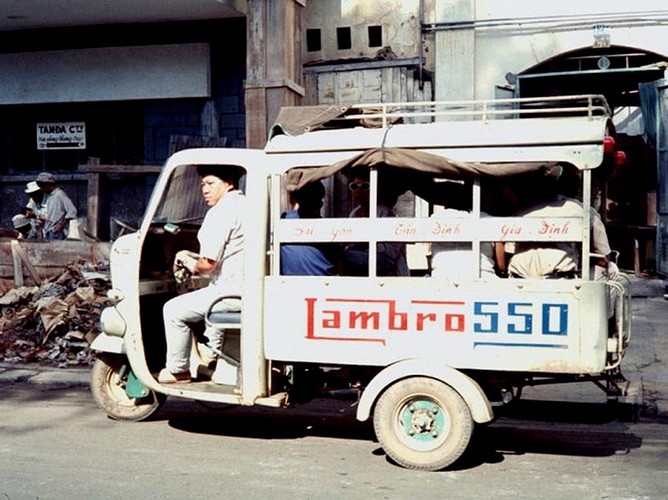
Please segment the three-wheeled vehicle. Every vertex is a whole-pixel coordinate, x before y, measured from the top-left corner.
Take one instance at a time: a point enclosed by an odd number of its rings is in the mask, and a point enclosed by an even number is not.
[[[358,420],[371,419],[380,444],[395,462],[410,469],[437,470],[449,466],[465,452],[475,426],[494,420],[496,407],[513,401],[525,386],[576,381],[594,382],[613,398],[625,391],[620,365],[631,334],[629,290],[620,280],[595,278],[591,241],[592,213],[584,208],[577,216],[520,217],[512,214],[502,197],[506,180],[558,171],[578,181],[581,206],[592,206],[603,172],[613,161],[615,140],[608,107],[601,95],[493,101],[407,103],[325,108],[308,117],[304,108],[283,109],[264,150],[196,149],[178,152],[165,163],[139,231],[118,237],[111,250],[112,304],[101,313],[101,332],[92,346],[98,353],[92,375],[92,391],[97,404],[114,419],[140,421],[155,413],[168,396],[237,405],[282,407],[337,388],[355,392]],[[186,384],[160,384],[155,376],[165,364],[165,338],[161,308],[171,297],[208,284],[200,275],[178,284],[172,272],[174,257],[179,250],[199,251],[196,235],[207,208],[200,196],[198,165],[243,168],[242,188],[251,208],[245,218],[245,273],[241,311],[219,314],[213,303],[204,323],[225,335],[213,380],[209,364],[194,341],[191,366],[193,380]],[[577,244],[579,268],[568,277],[506,278],[482,269],[489,247],[504,242],[530,242],[547,247],[566,242]],[[365,246],[367,254],[365,273],[318,276],[280,275],[282,245]],[[288,192],[321,181],[327,190],[320,218],[297,219],[281,217],[288,207]],[[361,172],[368,180],[369,210],[365,217],[351,217],[350,181]],[[399,244],[405,255],[408,272],[392,275],[378,271],[382,247]],[[433,247],[457,248],[457,274],[438,274],[432,269]],[[389,214],[378,207],[390,187],[396,194]],[[448,269],[447,256],[439,265]]]

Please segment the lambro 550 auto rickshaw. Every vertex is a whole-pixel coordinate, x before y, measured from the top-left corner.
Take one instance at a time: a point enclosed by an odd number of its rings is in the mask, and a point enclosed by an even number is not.
[[[504,198],[508,181],[557,172],[577,184],[581,206],[588,207],[614,157],[614,134],[607,105],[601,96],[574,96],[565,98],[445,103],[408,103],[321,109],[312,120],[304,117],[303,109],[283,109],[264,150],[196,149],[178,152],[165,163],[139,231],[118,237],[111,251],[112,303],[101,315],[102,332],[92,346],[98,351],[92,378],[92,393],[101,408],[117,420],[145,420],[157,411],[167,396],[236,405],[282,407],[336,390],[352,391],[358,420],[372,419],[380,445],[397,464],[413,469],[436,470],[449,466],[465,452],[475,427],[494,420],[497,408],[518,398],[524,386],[577,381],[594,382],[612,397],[623,394],[626,384],[619,368],[631,335],[628,289],[622,280],[596,275],[591,247],[592,210],[566,216],[525,217],[514,214]],[[195,327],[190,384],[160,384],[155,377],[166,361],[162,306],[172,297],[207,284],[207,276],[194,276],[179,284],[173,274],[173,259],[180,250],[198,251],[196,235],[205,212],[196,171],[200,164],[243,169],[242,187],[251,208],[245,218],[245,274],[241,310],[220,314],[213,303],[201,328]],[[568,243],[577,247],[576,266],[568,276],[510,277],[484,268],[490,245],[525,242],[550,248]],[[329,276],[280,275],[282,245],[335,245],[343,253],[352,246],[366,248],[365,270],[352,276],[344,270]],[[289,207],[289,194],[313,182],[322,182],[326,192],[320,218],[297,219],[281,217]],[[364,217],[350,217],[352,202],[349,186],[354,175],[365,175],[370,209]],[[380,267],[386,245],[399,245],[406,260],[406,272],[387,275]],[[202,354],[206,327],[222,333],[224,341],[213,363]],[[437,248],[456,251],[457,258],[441,258],[441,268],[459,272],[439,274],[433,266]],[[395,192],[390,213],[380,208],[389,188]],[[527,182],[514,184],[516,190],[536,190]]]

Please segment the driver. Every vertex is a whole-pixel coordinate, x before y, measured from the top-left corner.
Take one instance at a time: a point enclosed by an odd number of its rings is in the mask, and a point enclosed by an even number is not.
[[[238,188],[240,172],[236,167],[200,166],[197,171],[201,178],[201,191],[205,201],[209,207],[197,236],[201,248],[197,256],[186,258],[184,263],[193,274],[207,274],[211,276],[210,284],[203,288],[171,298],[162,308],[167,346],[166,365],[158,375],[158,382],[165,384],[183,382],[190,382],[190,355],[193,337],[191,326],[202,322],[209,306],[215,299],[223,295],[241,295],[243,271],[244,217],[246,212],[244,195]],[[241,299],[226,299],[218,304],[216,311],[240,311]],[[215,345],[216,339],[208,339]]]

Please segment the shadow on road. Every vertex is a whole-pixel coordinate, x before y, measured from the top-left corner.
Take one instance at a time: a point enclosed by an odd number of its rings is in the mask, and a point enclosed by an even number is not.
[[[629,408],[623,405],[521,400],[504,410],[495,422],[477,428],[469,447],[463,457],[447,470],[466,470],[488,463],[500,463],[508,455],[541,454],[572,456],[603,457],[626,453],[641,446],[643,440],[627,425]],[[170,426],[186,432],[205,434],[275,440],[303,438],[309,436],[376,441],[371,422],[358,422],[354,416],[354,408],[344,403],[343,410],[330,402],[317,401],[311,404],[287,409],[263,409],[223,406],[206,408],[198,412],[171,414],[168,408],[165,415]],[[383,450],[378,448],[372,453],[383,456]]]
[[[239,407],[227,405],[199,405],[200,409],[195,412],[184,413],[183,409],[163,408],[160,415],[167,418],[170,426],[188,432],[261,439],[293,439],[308,436],[315,436],[348,439],[375,440],[371,422],[358,422],[355,417],[355,405],[349,401],[325,399],[318,399],[311,402],[286,408],[248,407]]]
[[[489,425],[477,427],[466,453],[447,470],[468,470],[487,464],[501,463],[509,455],[541,454],[580,457],[604,457],[629,453],[642,446],[642,438],[634,432],[633,424],[628,424],[632,409],[627,405],[619,404],[562,402],[521,399],[498,411],[498,418]],[[371,421],[360,422],[355,419],[356,401],[341,399],[321,399],[284,409],[255,407],[243,407],[219,404],[203,404],[176,398],[170,398],[152,420],[166,422],[170,427],[188,433],[270,440],[284,440],[305,438],[310,436],[376,442]],[[75,409],[83,415],[97,410],[89,393],[76,387],[45,387],[36,391],[34,385],[18,384],[0,387],[0,398],[26,404],[64,405]],[[381,447],[375,447],[372,453],[380,456],[385,455]]]
[[[642,438],[635,434],[628,423],[634,410],[630,406],[612,403],[600,404],[548,401],[519,400],[502,410],[498,419],[488,426],[478,428],[467,451],[460,461],[453,465],[455,469],[469,469],[485,463],[501,463],[506,455],[543,454],[571,456],[602,457],[627,453],[642,446]]]

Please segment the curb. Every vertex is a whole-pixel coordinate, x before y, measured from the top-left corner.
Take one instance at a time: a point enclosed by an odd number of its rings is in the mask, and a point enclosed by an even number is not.
[[[90,367],[67,367],[63,368],[45,367],[34,364],[27,365],[23,364],[19,365],[5,362],[0,362],[0,384],[5,383],[28,383],[48,385],[90,386]]]

